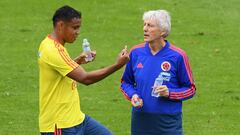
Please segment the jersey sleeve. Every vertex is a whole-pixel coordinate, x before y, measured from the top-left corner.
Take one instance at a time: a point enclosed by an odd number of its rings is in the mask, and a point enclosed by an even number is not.
[[[130,60],[127,64],[125,68],[125,70],[121,79],[121,84],[120,88],[124,96],[129,100],[131,100],[132,96],[137,93],[135,88],[134,86],[135,82],[133,70],[132,63],[133,65],[133,61],[132,52],[130,55]]]
[[[65,76],[74,69],[79,66],[76,62],[71,59],[66,49],[62,48],[55,48],[53,49],[47,49],[43,52],[42,57],[43,57],[43,61],[50,65],[50,66],[58,72],[63,76]]]
[[[186,100],[193,97],[195,94],[196,89],[192,74],[192,73],[189,62],[188,58],[185,52],[183,55],[182,55],[178,58],[177,67],[177,77],[179,81],[179,88],[169,88],[169,98],[173,100],[182,100],[180,101]]]

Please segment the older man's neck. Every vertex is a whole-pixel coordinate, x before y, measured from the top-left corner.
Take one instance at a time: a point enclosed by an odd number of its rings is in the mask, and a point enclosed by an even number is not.
[[[150,48],[153,55],[154,55],[160,51],[166,44],[167,43],[163,40],[159,40],[157,41],[149,42]]]

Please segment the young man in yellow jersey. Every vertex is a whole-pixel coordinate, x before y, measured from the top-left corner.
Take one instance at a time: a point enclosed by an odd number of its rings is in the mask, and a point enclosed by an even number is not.
[[[39,124],[41,135],[112,135],[111,131],[110,131],[102,125],[90,117],[84,114],[81,110],[79,97],[76,85],[77,82],[87,85],[98,82],[119,69],[129,61],[129,56],[126,48],[120,52],[117,58],[116,63],[102,69],[97,70],[95,71],[87,72],[79,65],[87,63],[84,54],[82,54],[74,60],[71,59],[65,47],[64,48],[65,43],[73,43],[79,34],[81,23],[81,13],[68,6],[64,6],[58,9],[57,9],[53,17],[53,25],[54,27],[52,33],[47,36],[41,43],[39,49],[39,56],[38,60],[39,66],[39,103],[40,107]],[[96,52],[91,52],[92,56],[95,57]]]

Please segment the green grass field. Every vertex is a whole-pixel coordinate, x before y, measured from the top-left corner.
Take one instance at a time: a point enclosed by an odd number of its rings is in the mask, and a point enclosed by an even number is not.
[[[66,45],[70,54],[73,58],[81,52],[81,43],[83,38],[88,38],[93,49],[97,50],[97,57],[95,61],[83,67],[88,71],[98,69],[113,63],[119,51],[123,48],[125,44],[130,48],[134,45],[143,41],[142,23],[142,15],[144,11],[155,9],[166,9],[171,13],[172,19],[172,30],[170,36],[166,39],[185,50],[189,56],[197,88],[197,95],[191,100],[185,102],[183,108],[183,125],[185,135],[240,135],[240,122],[239,118],[240,114],[240,59],[239,46],[240,40],[239,36],[240,32],[239,21],[240,23],[240,0],[234,0],[223,1],[219,0],[200,0],[196,1],[182,0],[140,0],[136,1],[130,0],[115,1],[111,0],[74,0],[49,1],[40,0],[36,1],[30,0],[0,0],[0,50],[0,78],[0,135],[38,135],[38,76],[37,53],[39,44],[44,37],[51,32],[52,28],[51,18],[55,10],[62,5],[68,4],[81,11],[83,15],[83,20],[80,37],[73,45]],[[119,89],[120,79],[123,69],[113,74],[113,75],[98,83],[88,86],[79,85],[78,87],[81,98],[81,103],[82,111],[96,119],[105,125],[117,135],[130,135],[130,115],[131,105],[123,96]]]

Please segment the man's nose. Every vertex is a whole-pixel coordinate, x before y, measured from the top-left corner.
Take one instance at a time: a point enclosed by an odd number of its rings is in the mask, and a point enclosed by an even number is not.
[[[144,26],[143,29],[143,31],[147,31],[147,26]]]
[[[148,29],[147,26],[143,26],[143,30],[145,33]]]
[[[79,29],[78,31],[77,29],[76,34],[79,35],[80,33]]]

